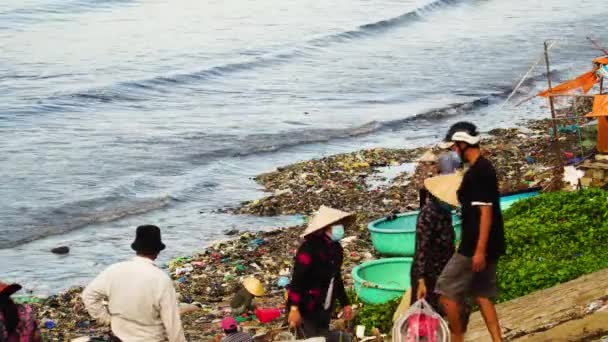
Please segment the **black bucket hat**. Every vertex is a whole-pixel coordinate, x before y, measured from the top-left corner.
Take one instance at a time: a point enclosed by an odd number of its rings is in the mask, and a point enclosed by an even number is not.
[[[8,284],[1,281],[0,282],[0,296],[10,296],[16,292],[22,289],[21,285],[17,284]]]
[[[131,244],[132,249],[138,252],[144,252],[157,253],[165,249],[166,245],[162,243],[161,238],[161,233],[159,227],[152,225],[143,225],[138,227],[137,228],[135,241]]]

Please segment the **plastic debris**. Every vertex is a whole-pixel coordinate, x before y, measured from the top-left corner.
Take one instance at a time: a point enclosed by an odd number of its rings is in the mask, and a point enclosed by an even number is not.
[[[604,301],[602,300],[597,300],[588,304],[585,311],[587,312],[585,313],[590,313],[594,312],[598,310],[604,306]]]
[[[255,314],[258,320],[263,323],[268,323],[280,317],[282,313],[280,309],[276,308],[258,308],[255,310]]]
[[[45,328],[48,329],[52,329],[56,327],[56,323],[54,321],[50,320],[46,320],[44,324]]]
[[[90,326],[90,322],[87,320],[82,320],[84,321],[79,321],[76,323],[76,327],[82,329],[88,328]]]
[[[285,276],[280,276],[277,282],[277,285],[282,288],[286,287],[290,282],[289,278]]]
[[[191,273],[194,269],[192,266],[193,265],[186,265],[183,267],[177,268],[175,271],[175,273],[176,275],[187,274]]]
[[[38,304],[43,302],[45,300],[42,298],[30,296],[22,296],[14,295],[11,297],[15,303],[20,304]]]

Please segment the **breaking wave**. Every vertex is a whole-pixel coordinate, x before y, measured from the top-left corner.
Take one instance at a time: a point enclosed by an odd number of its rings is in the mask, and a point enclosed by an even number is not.
[[[91,89],[73,93],[59,94],[42,100],[30,110],[33,114],[51,108],[55,111],[58,107],[70,111],[79,108],[84,108],[96,104],[141,102],[159,95],[165,95],[180,86],[186,86],[204,81],[258,68],[270,67],[289,62],[296,58],[302,57],[333,44],[349,42],[361,38],[376,35],[421,19],[430,14],[468,0],[436,0],[426,5],[399,15],[395,17],[361,25],[355,29],[308,40],[298,46],[257,56],[240,61],[211,67],[201,70],[192,72],[160,76],[145,79],[121,82],[105,87]],[[27,114],[28,110],[22,110],[15,111],[20,114]],[[106,0],[106,2],[120,2],[128,0]],[[91,0],[81,0],[81,2],[87,3]]]
[[[51,208],[38,213],[33,218],[29,225],[22,229],[21,239],[8,236],[0,236],[0,249],[12,247],[53,235],[61,234],[93,224],[112,222],[130,216],[142,214],[169,206],[174,200],[169,196],[163,196],[155,198],[134,199],[122,198],[113,196],[75,202],[56,208]]]

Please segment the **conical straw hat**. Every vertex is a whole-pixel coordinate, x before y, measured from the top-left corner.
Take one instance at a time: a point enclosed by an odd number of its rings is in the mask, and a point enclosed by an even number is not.
[[[459,172],[454,174],[442,175],[425,179],[424,184],[425,188],[435,197],[440,200],[453,206],[459,206],[460,204],[458,199],[457,192],[462,182],[462,173]]]
[[[253,277],[248,277],[243,280],[243,285],[248,292],[253,295],[257,297],[263,296],[265,291],[263,286],[261,282],[257,279]]]
[[[437,160],[437,156],[430,150],[428,150],[420,157],[418,161],[421,162],[436,162]]]
[[[355,218],[354,214],[345,212],[325,206],[321,206],[310,221],[307,227],[303,233],[302,233],[301,237],[311,234],[341,220],[346,219],[345,226],[349,225],[353,223]]]

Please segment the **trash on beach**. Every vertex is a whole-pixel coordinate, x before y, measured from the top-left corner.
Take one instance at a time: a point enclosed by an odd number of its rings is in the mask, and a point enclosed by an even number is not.
[[[277,282],[277,285],[282,288],[286,287],[290,282],[289,278],[285,276],[280,276]]]
[[[46,320],[44,323],[45,328],[48,329],[52,329],[56,327],[56,323],[52,320]]]
[[[262,323],[268,323],[278,318],[282,315],[282,313],[281,309],[275,308],[258,308],[255,310],[255,314],[258,320]]]

